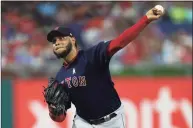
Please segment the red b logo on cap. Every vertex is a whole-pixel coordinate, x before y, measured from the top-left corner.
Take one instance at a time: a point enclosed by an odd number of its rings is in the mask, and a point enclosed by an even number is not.
[[[58,30],[59,27],[57,27],[53,30]]]

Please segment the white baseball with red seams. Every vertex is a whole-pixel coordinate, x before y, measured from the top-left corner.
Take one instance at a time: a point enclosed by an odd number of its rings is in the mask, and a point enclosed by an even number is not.
[[[164,10],[163,6],[159,5],[156,5],[155,8],[161,11],[162,11],[163,14]]]

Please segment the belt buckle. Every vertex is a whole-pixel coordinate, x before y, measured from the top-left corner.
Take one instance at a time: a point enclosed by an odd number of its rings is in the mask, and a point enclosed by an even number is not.
[[[111,120],[110,115],[108,115],[104,117],[105,122],[110,120],[110,118]]]

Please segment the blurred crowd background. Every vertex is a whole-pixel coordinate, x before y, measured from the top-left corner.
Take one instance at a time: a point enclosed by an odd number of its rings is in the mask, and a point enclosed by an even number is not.
[[[133,71],[133,69],[142,69],[146,71],[154,67],[166,66],[184,69],[188,66],[192,66],[192,2],[60,2],[40,2],[36,1],[32,2],[27,1],[23,2],[9,1],[11,2],[1,2],[1,33],[1,64],[3,76],[25,77],[38,76],[49,76],[55,74],[62,64],[62,61],[57,59],[53,53],[51,44],[46,40],[46,36],[49,31],[57,26],[61,25],[66,26],[71,28],[77,40],[78,44],[81,49],[85,49],[97,44],[99,41],[106,40],[110,40],[116,37],[126,29],[135,24],[146,12],[157,4],[161,4],[166,8],[166,12],[163,18],[158,21],[151,23],[135,40],[122,50],[117,53],[112,59],[110,66],[110,68],[113,74],[124,72],[129,68]],[[190,72],[189,68],[185,71]]]

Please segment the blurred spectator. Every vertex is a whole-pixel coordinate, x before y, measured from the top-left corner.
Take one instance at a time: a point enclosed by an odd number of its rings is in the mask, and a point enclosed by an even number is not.
[[[162,19],[149,25],[142,33],[142,34],[125,48],[113,56],[111,65],[117,72],[123,68],[123,67],[134,66],[145,63],[157,65],[165,64],[169,65],[176,64],[192,64],[192,4],[189,2],[141,2],[74,2],[41,2],[37,1],[31,2],[4,2],[2,4],[2,20],[1,24],[2,36],[2,70],[11,70],[19,75],[25,76],[32,72],[40,73],[40,68],[44,75],[48,75],[48,73],[53,73],[59,66],[62,62],[58,61],[52,51],[52,44],[49,44],[46,39],[46,35],[49,30],[57,26],[62,25],[70,27],[73,31],[73,33],[76,37],[79,47],[84,49],[92,46],[103,40],[111,40],[123,32],[126,28],[130,27],[142,17],[148,9],[152,8],[154,5],[159,4],[163,5],[166,9],[166,13]],[[29,71],[23,70],[23,73],[17,71],[24,68],[25,66]]]

